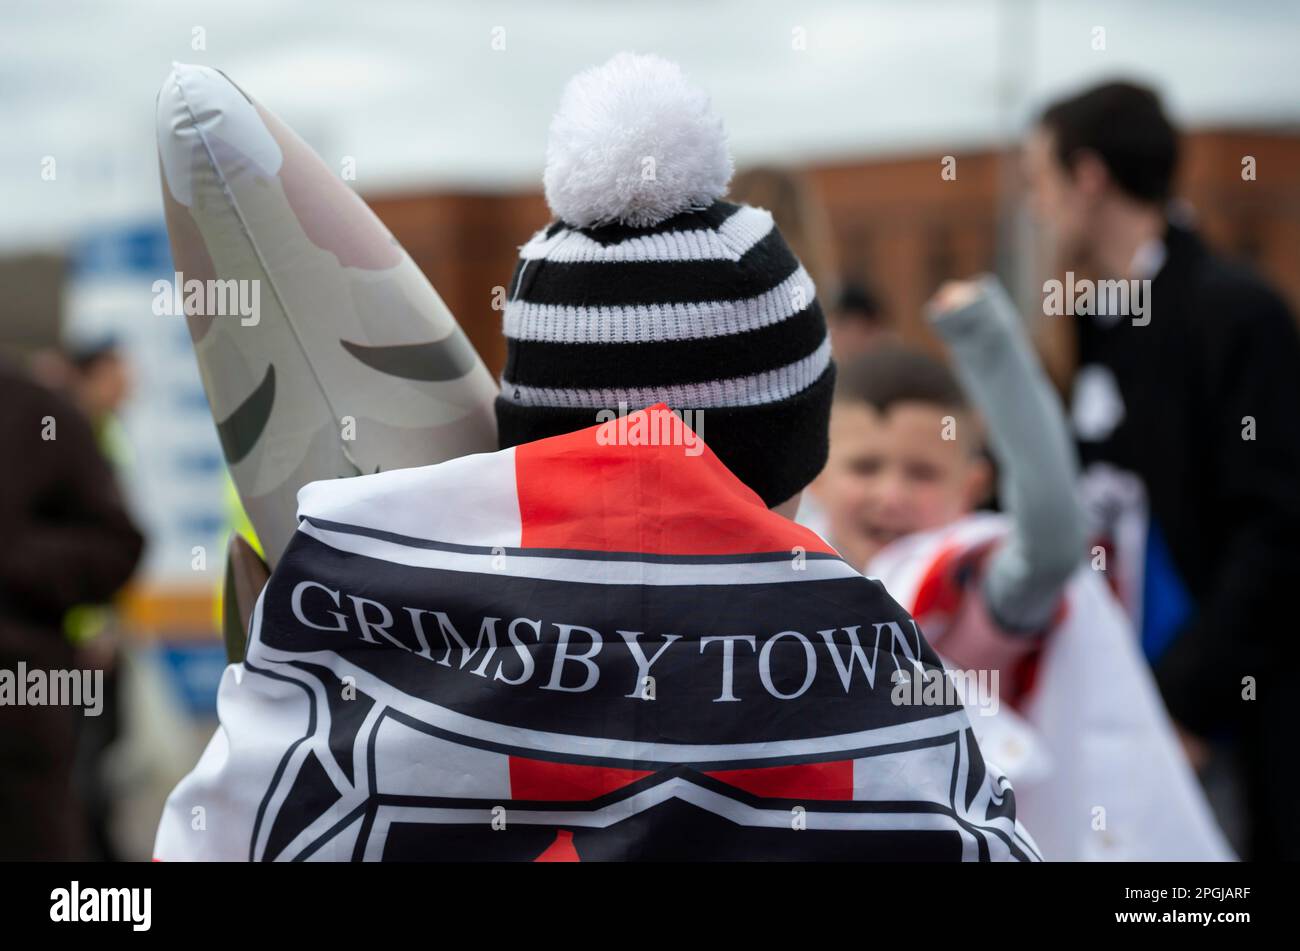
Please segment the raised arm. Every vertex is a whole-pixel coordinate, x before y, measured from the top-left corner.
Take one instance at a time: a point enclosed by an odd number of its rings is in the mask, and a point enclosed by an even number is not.
[[[1007,632],[1029,634],[1040,632],[1050,623],[1063,587],[1079,561],[1086,543],[1083,513],[1076,495],[1077,463],[1061,407],[1030,348],[1013,305],[995,277],[985,275],[975,281],[946,284],[931,303],[930,321],[950,350],[960,382],[984,418],[999,471],[1000,496],[1014,523],[1011,534],[995,553],[984,580],[984,590],[992,619]]]

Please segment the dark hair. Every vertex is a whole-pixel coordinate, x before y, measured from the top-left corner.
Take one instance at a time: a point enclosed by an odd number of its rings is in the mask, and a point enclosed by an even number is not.
[[[837,401],[865,403],[883,414],[896,404],[907,402],[920,402],[958,411],[965,411],[969,405],[959,384],[950,369],[937,359],[920,350],[899,345],[884,345],[867,352],[838,367],[835,395]]]
[[[65,350],[66,359],[80,372],[88,373],[99,364],[110,359],[121,357],[121,345],[115,336],[104,336],[91,341],[69,346]]]
[[[1073,170],[1080,151],[1087,150],[1097,153],[1120,189],[1133,198],[1152,203],[1162,203],[1169,198],[1178,157],[1178,140],[1176,131],[1166,116],[1154,90],[1129,82],[1110,82],[1058,101],[1048,107],[1041,116],[1040,125],[1054,134],[1057,159],[1067,168]]]
[[[861,320],[870,324],[879,324],[884,322],[886,314],[882,301],[868,288],[856,282],[845,281],[836,302],[835,314]]]

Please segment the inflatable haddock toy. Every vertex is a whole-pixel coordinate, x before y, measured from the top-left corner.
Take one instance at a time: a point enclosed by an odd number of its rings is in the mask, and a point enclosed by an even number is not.
[[[157,97],[157,128],[164,206],[176,272],[170,287],[155,287],[155,312],[185,314],[226,461],[272,568],[296,526],[297,490],[310,481],[430,464],[497,447],[492,405],[497,385],[429,281],[369,208],[294,132],[215,69],[176,63]]]

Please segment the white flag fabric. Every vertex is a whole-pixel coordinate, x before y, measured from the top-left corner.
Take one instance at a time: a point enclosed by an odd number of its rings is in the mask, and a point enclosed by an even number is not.
[[[1016,787],[1018,815],[1031,828],[1046,860],[1205,861],[1234,859],[1186,760],[1125,613],[1099,573],[1084,565],[1066,586],[1064,611],[1046,637],[1031,686],[1015,710],[1004,702],[970,714],[984,753],[1009,775]],[[939,576],[963,557],[1002,538],[1010,526],[1004,515],[972,514],[942,529],[903,538],[883,549],[867,568],[918,621],[943,654],[945,616],[930,610],[935,591],[952,583]]]

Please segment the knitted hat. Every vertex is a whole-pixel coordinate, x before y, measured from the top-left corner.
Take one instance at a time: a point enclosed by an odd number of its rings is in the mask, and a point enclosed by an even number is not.
[[[525,243],[509,287],[504,322],[508,354],[496,407],[502,448],[592,426],[601,410],[637,410],[662,400],[675,410],[703,411],[705,442],[734,474],[772,507],[788,499],[810,482],[825,464],[834,373],[824,319],[810,277],[785,243],[767,210],[721,201],[733,169],[724,134],[704,92],[686,83],[677,65],[657,57],[622,53],[570,80],[550,129],[544,192],[556,220]]]

